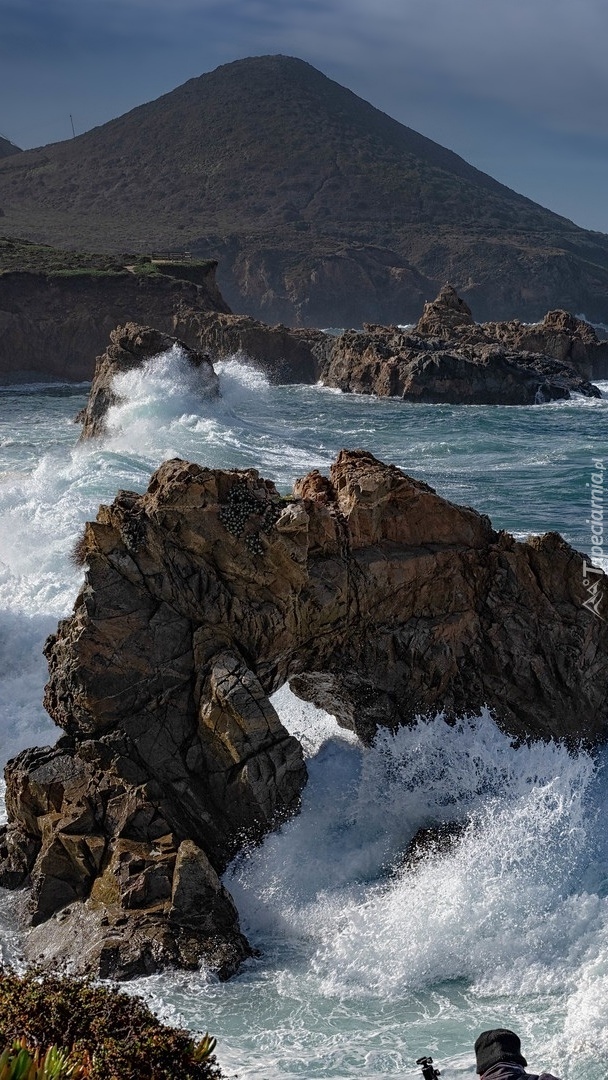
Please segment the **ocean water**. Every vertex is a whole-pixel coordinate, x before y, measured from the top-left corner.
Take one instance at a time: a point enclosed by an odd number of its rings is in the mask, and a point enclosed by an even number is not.
[[[310,775],[300,815],[234,862],[225,876],[249,938],[262,954],[226,985],[205,973],[166,973],[130,984],[165,1018],[217,1036],[218,1056],[226,1075],[269,1080],[367,1077],[373,1080],[421,1076],[415,1058],[430,1053],[445,1080],[474,1076],[473,1041],[484,1027],[507,1026],[519,1031],[531,1068],[550,1068],[564,1080],[604,1080],[608,1074],[608,757],[571,753],[555,744],[514,748],[487,714],[463,718],[454,729],[433,715],[365,750],[329,716],[301,702],[284,687],[274,698],[282,719],[304,744]],[[283,491],[312,468],[326,469],[341,447],[362,447],[434,486],[440,494],[489,514],[495,526],[523,535],[557,529],[581,551],[589,551],[590,482],[596,459],[608,460],[608,398],[584,399],[527,408],[428,406],[340,394],[320,387],[274,387],[237,357],[219,365],[222,397],[210,402],[177,349],[123,378],[118,388],[126,401],[112,411],[108,437],[79,447],[73,417],[86,400],[87,385],[0,386],[0,752],[3,762],[27,745],[49,743],[59,734],[40,704],[46,675],[41,643],[72,606],[82,577],[69,555],[82,524],[121,488],[143,491],[155,466],[175,455],[215,467],[256,467]],[[463,840],[453,851],[405,870],[402,854],[419,827],[456,819],[469,821]],[[0,893],[0,956],[13,961],[20,955],[14,895]]]

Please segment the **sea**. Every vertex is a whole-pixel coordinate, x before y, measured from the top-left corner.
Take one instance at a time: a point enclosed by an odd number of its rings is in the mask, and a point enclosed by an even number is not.
[[[260,954],[225,984],[205,972],[158,974],[129,984],[164,1020],[216,1036],[218,1058],[226,1077],[278,1080],[421,1078],[418,1057],[431,1056],[443,1080],[475,1077],[474,1040],[483,1029],[508,1026],[518,1033],[532,1070],[548,1069],[564,1080],[606,1080],[608,1071],[608,753],[573,752],[555,743],[514,746],[485,710],[448,727],[440,715],[423,716],[414,727],[382,735],[367,749],[334,718],[297,699],[286,685],[273,698],[284,723],[302,742],[310,774],[299,815],[232,863],[224,879],[237,904],[243,929]],[[590,552],[590,492],[598,460],[608,464],[608,383],[602,399],[582,398],[530,407],[426,405],[344,394],[319,386],[273,386],[240,355],[219,363],[221,397],[208,401],[178,347],[121,378],[106,437],[80,445],[74,417],[87,400],[88,384],[14,384],[0,387],[0,752],[3,763],[26,746],[53,743],[59,733],[41,706],[46,673],[42,642],[72,607],[83,576],[69,555],[84,522],[121,489],[145,491],[152,471],[166,458],[179,457],[219,468],[256,468],[284,493],[310,469],[327,470],[340,448],[364,448],[435,488],[440,495],[483,512],[518,538],[555,529],[580,551]],[[417,829],[455,820],[468,822],[459,846],[407,868],[402,857]],[[0,957],[19,965],[21,939],[14,894],[0,891]]]

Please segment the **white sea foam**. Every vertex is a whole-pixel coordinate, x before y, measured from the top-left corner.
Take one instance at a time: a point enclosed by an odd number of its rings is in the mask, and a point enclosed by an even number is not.
[[[549,744],[514,748],[486,714],[450,728],[434,717],[364,749],[332,719],[299,702],[285,689],[275,699],[280,714],[307,750],[310,778],[301,815],[234,863],[227,875],[248,934],[263,954],[226,986],[201,973],[167,974],[135,983],[165,1016],[217,1034],[223,1070],[264,1080],[420,1077],[414,1059],[430,1051],[447,1079],[474,1075],[471,1045],[481,1028],[505,1024],[519,1030],[532,1066],[548,1065],[565,1080],[605,1080],[608,1070],[604,1001],[608,990],[608,840],[603,824],[608,810],[605,764]],[[27,745],[52,741],[58,733],[40,705],[47,669],[41,652],[44,638],[71,608],[82,577],[68,555],[85,521],[120,488],[144,491],[151,471],[166,457],[176,455],[220,467],[255,467],[284,486],[312,467],[326,468],[340,446],[362,446],[434,485],[442,494],[492,513],[495,525],[524,533],[558,527],[575,543],[587,512],[584,487],[607,402],[572,401],[548,410],[410,406],[305,387],[274,387],[239,357],[219,364],[221,398],[210,402],[182,373],[179,355],[133,380],[107,438],[77,447],[71,417],[84,400],[6,391],[0,424],[0,752],[5,759]],[[418,827],[466,818],[467,828],[458,846],[407,871],[401,856]],[[0,902],[1,955],[15,957],[19,948],[11,896]]]
[[[522,961],[526,963],[530,992],[542,985],[563,989],[568,961],[564,949],[564,928],[572,923],[572,890],[580,878],[593,824],[586,819],[585,799],[596,775],[589,756],[571,757],[562,747],[540,745],[515,749],[487,715],[449,727],[439,718],[420,722],[418,727],[380,736],[370,751],[346,744],[337,730],[314,755],[302,814],[277,835],[269,838],[254,859],[238,862],[229,881],[252,933],[275,919],[294,936],[315,939],[314,964],[327,993],[392,996],[448,979],[468,979],[489,991],[513,993],[520,989]],[[414,873],[400,866],[401,855],[419,828],[455,819],[470,821],[465,834],[453,854],[428,860]]]
[[[427,1051],[440,1061],[445,1079],[474,1074],[471,1047],[479,1029],[506,1024],[519,1030],[531,1060],[550,1063],[566,1079],[604,1080],[608,1053],[602,1006],[608,972],[608,854],[601,824],[608,795],[601,770],[592,758],[549,743],[515,747],[486,713],[449,728],[439,716],[380,739],[367,751],[330,719],[282,692],[273,700],[290,731],[307,738],[310,779],[299,816],[235,862],[224,879],[236,899],[246,933],[263,954],[226,988],[192,975],[140,981],[138,988],[193,1027],[202,1016],[220,1037],[220,1054],[226,1065],[253,1077],[355,1077],[364,1066],[371,1077],[414,1076],[414,1059]],[[463,836],[448,853],[432,855],[411,870],[401,858],[417,828],[455,819],[469,822]]]

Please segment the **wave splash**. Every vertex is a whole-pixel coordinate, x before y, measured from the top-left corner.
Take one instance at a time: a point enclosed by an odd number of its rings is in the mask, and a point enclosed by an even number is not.
[[[226,879],[251,940],[272,955],[288,949],[299,958],[300,976],[313,999],[349,1002],[348,1010],[414,1010],[418,1024],[439,993],[446,1030],[458,1046],[464,1035],[453,1028],[465,1018],[473,1042],[477,1015],[480,1027],[509,1023],[533,1037],[554,1063],[585,1059],[586,1077],[594,1077],[598,1056],[606,1062],[608,1039],[601,1017],[608,976],[608,849],[601,824],[608,800],[602,768],[588,753],[573,754],[554,743],[515,747],[486,713],[448,727],[441,717],[423,720],[414,728],[381,733],[370,750],[361,749],[336,728],[312,750],[301,815],[232,866]],[[454,820],[467,822],[464,833],[447,854],[432,854],[413,868],[404,864],[403,854],[419,828]],[[280,715],[296,735],[290,716],[300,708],[285,699]],[[282,973],[284,993],[292,980]]]
[[[608,1070],[605,1003],[608,998],[608,843],[602,823],[608,811],[605,756],[597,760],[548,744],[515,748],[485,714],[448,729],[439,718],[379,739],[371,750],[284,691],[278,711],[306,748],[310,773],[301,815],[231,866],[226,883],[236,896],[245,930],[263,954],[225,987],[203,973],[165,974],[136,984],[163,1014],[184,1019],[194,1031],[206,1026],[219,1037],[224,1068],[259,1080],[324,1077],[419,1077],[415,1058],[430,1051],[447,1079],[472,1074],[472,1044],[481,1028],[505,1024],[519,1030],[533,1066],[546,1064],[566,1080],[605,1080]],[[22,433],[13,420],[0,474],[0,728],[2,757],[59,735],[40,705],[46,672],[40,646],[71,606],[82,576],[69,562],[69,551],[84,522],[121,487],[144,491],[152,470],[167,456],[190,457],[212,467],[256,467],[291,484],[291,474],[326,465],[341,445],[363,445],[434,482],[448,460],[455,460],[449,496],[504,515],[508,507],[516,527],[530,529],[530,501],[520,498],[526,476],[533,491],[550,474],[559,493],[550,527],[569,528],[576,541],[577,493],[588,466],[587,406],[571,401],[567,441],[556,410],[519,412],[441,412],[305,389],[269,387],[264,378],[236,358],[218,365],[222,398],[204,401],[195,386],[171,396],[179,359],[136,387],[110,438],[75,448],[74,402],[46,397],[30,408],[24,393]],[[417,828],[456,819],[466,820],[466,831],[455,848],[407,870],[402,856]],[[10,898],[3,897],[0,912],[4,955],[16,955],[19,938],[11,937]],[[546,461],[529,461],[531,415],[539,447],[551,449]],[[574,516],[557,519],[557,509],[568,501]],[[509,447],[514,469],[500,482]],[[479,467],[482,450],[490,455],[488,469]]]

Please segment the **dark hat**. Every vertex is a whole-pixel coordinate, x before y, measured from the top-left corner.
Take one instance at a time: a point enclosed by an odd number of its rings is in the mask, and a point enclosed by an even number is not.
[[[476,1070],[478,1074],[482,1074],[492,1066],[500,1062],[517,1064],[525,1067],[528,1063],[521,1053],[521,1046],[519,1037],[513,1032],[507,1029],[493,1029],[481,1033],[475,1042]]]

